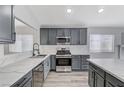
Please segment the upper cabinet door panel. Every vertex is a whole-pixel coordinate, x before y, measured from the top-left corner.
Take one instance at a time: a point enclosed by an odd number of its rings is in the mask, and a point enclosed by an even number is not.
[[[3,42],[1,43],[8,42],[12,43],[14,34],[14,17],[13,10],[13,6],[9,5],[0,5],[0,43]]]
[[[57,28],[57,37],[61,37],[65,36],[64,31],[64,29],[62,28]]]
[[[87,28],[81,28],[80,31],[80,45],[86,45],[87,43]]]
[[[40,44],[43,45],[47,45],[48,43],[48,35],[49,29],[47,28],[41,28],[40,33]]]
[[[54,28],[50,28],[49,31],[49,43],[48,41],[49,45],[56,45],[56,29]]]
[[[76,28],[72,28],[71,31],[71,44],[74,45],[79,45],[80,43],[80,29]]]
[[[64,33],[65,37],[70,37],[71,36],[71,32],[70,28],[64,28]]]

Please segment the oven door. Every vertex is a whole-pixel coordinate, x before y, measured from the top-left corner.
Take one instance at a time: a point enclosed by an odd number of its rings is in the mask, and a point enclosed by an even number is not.
[[[56,58],[56,72],[71,72],[72,70],[72,65],[71,67],[72,62],[71,64],[71,58]]]
[[[56,66],[71,66],[71,58],[56,58]]]

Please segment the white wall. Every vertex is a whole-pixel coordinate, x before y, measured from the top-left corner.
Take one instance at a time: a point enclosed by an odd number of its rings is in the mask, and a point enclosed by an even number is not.
[[[85,55],[86,54],[87,56],[88,52],[89,54],[88,47],[87,45],[65,45],[67,46],[63,45],[40,45],[40,53],[45,54],[56,54],[56,52],[57,48],[62,47],[68,47],[70,50],[72,54],[77,55]]]
[[[15,5],[14,10],[15,8],[15,16],[22,20],[36,29],[39,30],[40,25],[37,21],[35,17],[34,18],[33,14],[27,6],[21,5]]]

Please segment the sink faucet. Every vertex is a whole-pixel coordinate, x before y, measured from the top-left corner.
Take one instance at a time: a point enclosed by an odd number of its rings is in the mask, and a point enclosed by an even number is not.
[[[34,43],[33,46],[33,56],[37,55],[35,53],[35,51],[37,51],[38,55],[40,54],[39,49],[39,44],[38,43]],[[36,47],[37,47],[37,48],[36,49]]]

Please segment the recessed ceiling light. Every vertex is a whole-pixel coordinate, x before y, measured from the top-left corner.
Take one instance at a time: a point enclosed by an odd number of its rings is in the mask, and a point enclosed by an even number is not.
[[[71,9],[67,9],[67,13],[71,13],[73,11]]]
[[[105,10],[102,8],[98,10],[98,13],[101,13]]]

